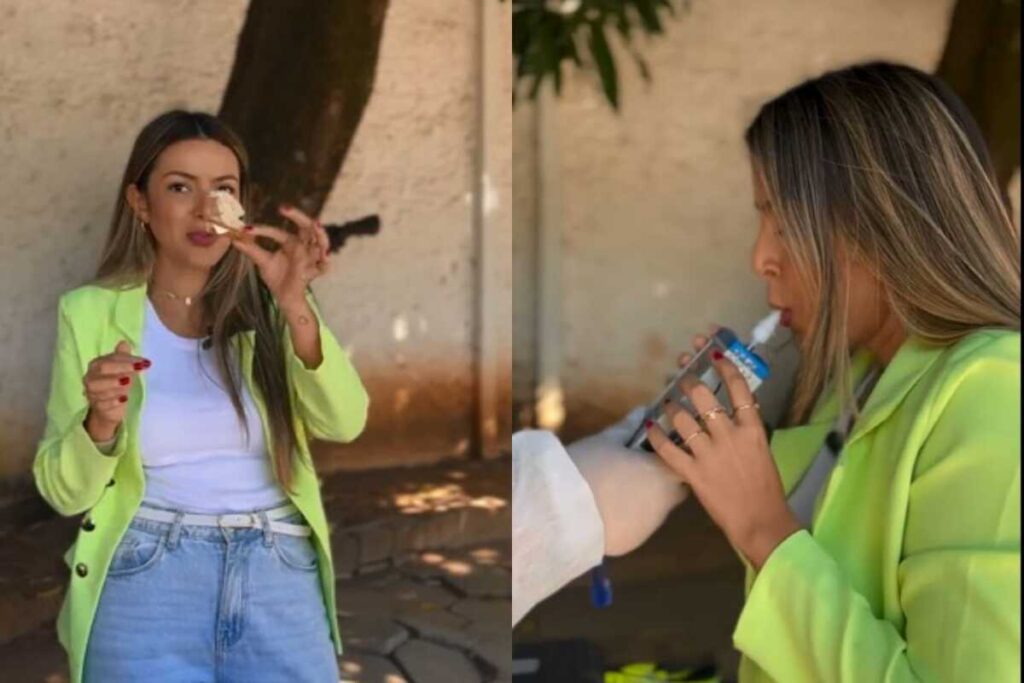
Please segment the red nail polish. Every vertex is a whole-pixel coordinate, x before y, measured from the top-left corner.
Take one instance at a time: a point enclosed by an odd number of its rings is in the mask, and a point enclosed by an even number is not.
[[[653,425],[653,421],[650,420],[646,420],[644,424],[646,429],[650,429]]]
[[[245,232],[250,232],[254,230],[254,227],[251,225],[247,225],[243,228]]]
[[[133,368],[138,371],[143,370],[146,366],[143,362],[139,361],[141,362],[136,362],[133,364]]]
[[[123,403],[127,402],[128,398],[128,397],[123,395],[118,397],[118,401],[121,403]]]
[[[725,357],[724,356],[722,352],[718,350],[714,350],[712,353],[712,357],[715,361],[720,360]]]
[[[152,364],[150,360],[146,359],[145,358],[142,362],[144,368],[149,368]]]
[[[119,380],[120,385],[124,386],[129,384],[131,380],[127,377],[121,377]]]

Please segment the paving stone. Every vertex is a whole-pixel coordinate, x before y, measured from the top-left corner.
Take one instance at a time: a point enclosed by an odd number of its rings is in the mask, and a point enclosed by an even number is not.
[[[509,568],[511,564],[511,545],[508,538],[498,542],[481,545],[477,547],[469,549],[463,551],[469,558],[475,564],[483,566],[497,566]]]
[[[58,585],[38,592],[34,595],[24,595],[22,590],[9,590],[0,595],[0,644],[8,643],[53,621],[58,613],[63,599],[64,585]]]
[[[449,609],[452,613],[467,618],[473,625],[475,630],[490,633],[508,633],[511,628],[511,603],[506,600],[488,600],[466,599],[456,603]]]
[[[459,546],[472,545],[509,537],[511,530],[511,509],[507,506],[496,510],[484,510],[473,508],[465,509],[461,522],[459,538]]]
[[[489,636],[484,636],[477,639],[472,648],[474,655],[483,660],[494,669],[497,675],[497,680],[509,680],[511,676],[512,648],[512,640],[507,628],[503,636],[496,634]]]
[[[343,617],[339,619],[339,626],[344,647],[381,655],[389,655],[398,647],[408,639],[408,631],[390,618],[377,616],[361,616]]]
[[[0,680],[12,683],[68,683],[69,677],[67,658],[62,648],[58,642],[54,626],[48,625],[21,636],[14,641],[0,646]]]
[[[459,537],[461,529],[461,515],[459,510],[449,510],[441,513],[424,515],[425,519],[414,525],[406,541],[411,549],[422,550],[433,548],[447,548],[458,544],[456,539]]]
[[[356,574],[362,576],[380,574],[387,571],[392,566],[389,560],[380,561],[362,565],[358,568]]]
[[[404,577],[389,577],[387,584],[375,585],[369,581],[340,581],[337,585],[337,596],[339,615],[393,616],[407,612],[416,613],[435,611],[443,611],[457,600],[458,596],[448,588],[442,585],[414,581]]]
[[[447,611],[437,612],[408,613],[395,617],[401,624],[412,630],[417,637],[434,641],[464,649],[472,649],[477,642],[477,634],[471,630],[472,623],[466,618]]]
[[[360,563],[359,550],[359,540],[354,534],[344,533],[335,537],[332,543],[332,548],[336,578],[347,578],[353,576]]]
[[[392,556],[394,535],[391,528],[383,524],[375,524],[350,531],[358,535],[360,542],[360,565],[364,565],[389,560]]]
[[[467,596],[478,598],[488,597],[499,598],[509,598],[511,594],[511,573],[502,567],[484,566],[476,566],[468,573],[451,573],[444,579]]]
[[[459,652],[434,643],[418,640],[411,640],[402,646],[396,653],[396,658],[415,683],[480,683],[482,679],[479,673],[466,656]]]
[[[363,653],[347,653],[339,658],[340,683],[411,683],[391,661],[382,657]]]

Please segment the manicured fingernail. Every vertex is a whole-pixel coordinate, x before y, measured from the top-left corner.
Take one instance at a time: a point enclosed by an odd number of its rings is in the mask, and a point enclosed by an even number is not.
[[[120,385],[125,386],[123,385],[127,385],[130,383],[130,379],[127,377],[121,377],[119,380]]]
[[[714,350],[712,354],[712,358],[717,361],[717,360],[721,360],[724,356],[722,352],[718,350]]]
[[[650,420],[646,420],[644,424],[644,425],[646,429],[650,429],[652,428],[654,423]]]
[[[144,367],[144,368],[148,368],[152,365],[151,361],[147,359],[143,359],[142,363]]]
[[[122,395],[118,397],[118,402],[123,403],[127,402],[128,398],[127,396],[123,395]]]
[[[133,368],[138,371],[145,369],[146,366],[145,363],[140,361],[141,362],[136,362],[133,364]]]
[[[250,232],[254,230],[254,226],[250,225],[246,225],[243,229],[247,232]]]

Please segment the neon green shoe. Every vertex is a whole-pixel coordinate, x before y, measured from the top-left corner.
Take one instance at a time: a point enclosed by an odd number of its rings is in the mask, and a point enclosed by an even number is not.
[[[686,669],[671,672],[658,668],[656,664],[644,662],[627,665],[618,671],[609,671],[604,674],[604,683],[650,683],[673,682],[700,683],[721,683],[720,679],[713,669],[706,667],[698,670]]]

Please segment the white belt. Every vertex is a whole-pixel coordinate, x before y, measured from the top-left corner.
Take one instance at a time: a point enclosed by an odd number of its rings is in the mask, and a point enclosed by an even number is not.
[[[312,534],[309,526],[275,521],[296,514],[298,511],[291,503],[262,513],[242,513],[215,515],[185,513],[180,517],[182,525],[193,526],[205,526],[225,528],[263,528],[262,514],[268,519],[270,531],[293,536],[307,537]],[[165,523],[175,523],[181,513],[156,509],[143,506],[136,513],[136,518]]]

